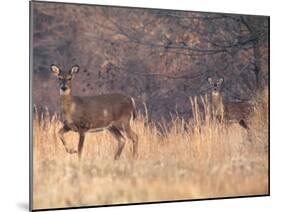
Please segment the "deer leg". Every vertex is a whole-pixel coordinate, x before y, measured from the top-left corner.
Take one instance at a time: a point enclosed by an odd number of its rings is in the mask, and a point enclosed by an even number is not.
[[[115,137],[118,142],[118,145],[117,150],[115,154],[114,159],[115,160],[119,159],[125,144],[124,138],[120,131],[120,130],[113,126],[109,128],[110,133]]]
[[[136,133],[131,129],[130,125],[129,125],[125,128],[124,129],[128,138],[132,141],[133,145],[133,156],[136,157],[138,152],[138,137]]]
[[[85,133],[84,132],[80,132],[79,135],[78,151],[79,160],[81,160],[81,156],[83,148],[85,137]]]
[[[75,150],[69,149],[66,144],[64,137],[64,134],[69,131],[72,130],[66,125],[64,125],[59,131],[58,133],[59,137],[63,144],[65,148],[66,152],[71,154],[73,153],[77,153],[77,151]]]

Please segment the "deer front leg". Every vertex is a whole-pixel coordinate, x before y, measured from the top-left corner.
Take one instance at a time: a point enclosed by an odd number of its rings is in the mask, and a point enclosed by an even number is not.
[[[66,144],[64,137],[64,134],[69,131],[72,130],[66,125],[64,125],[59,131],[58,133],[59,137],[63,144],[67,153],[74,154],[72,153],[77,153],[77,151],[72,149],[69,149]]]

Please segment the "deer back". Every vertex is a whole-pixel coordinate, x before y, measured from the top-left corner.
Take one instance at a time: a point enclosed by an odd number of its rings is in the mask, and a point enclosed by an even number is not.
[[[70,114],[71,116],[72,122],[76,125],[86,128],[97,128],[104,127],[108,126],[114,122],[129,120],[133,114],[134,107],[131,98],[128,97],[121,94],[106,94],[102,95],[87,97],[73,96],[73,101],[72,105],[73,109]]]

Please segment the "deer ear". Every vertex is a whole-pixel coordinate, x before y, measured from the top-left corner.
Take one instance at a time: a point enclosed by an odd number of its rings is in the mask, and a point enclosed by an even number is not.
[[[51,70],[54,75],[58,76],[59,75],[61,71],[60,70],[56,65],[52,64],[50,67]]]
[[[209,77],[207,79],[210,84],[212,84],[212,79],[213,78]]]
[[[79,71],[79,66],[77,65],[75,65],[71,68],[70,73],[71,74],[78,73]]]
[[[219,84],[223,83],[224,79],[225,78],[220,78],[219,80]]]

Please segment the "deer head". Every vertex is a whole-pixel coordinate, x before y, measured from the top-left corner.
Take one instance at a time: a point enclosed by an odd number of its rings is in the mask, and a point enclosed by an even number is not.
[[[225,80],[221,77],[217,78],[208,77],[208,79],[207,79],[212,88],[212,93],[214,94],[219,93],[222,87],[222,85],[224,81]]]
[[[69,71],[61,71],[61,69],[55,65],[53,63],[50,68],[52,72],[58,79],[59,80],[60,92],[61,95],[67,95],[71,93],[71,82],[74,74],[79,72],[79,67],[78,65],[74,65]]]

